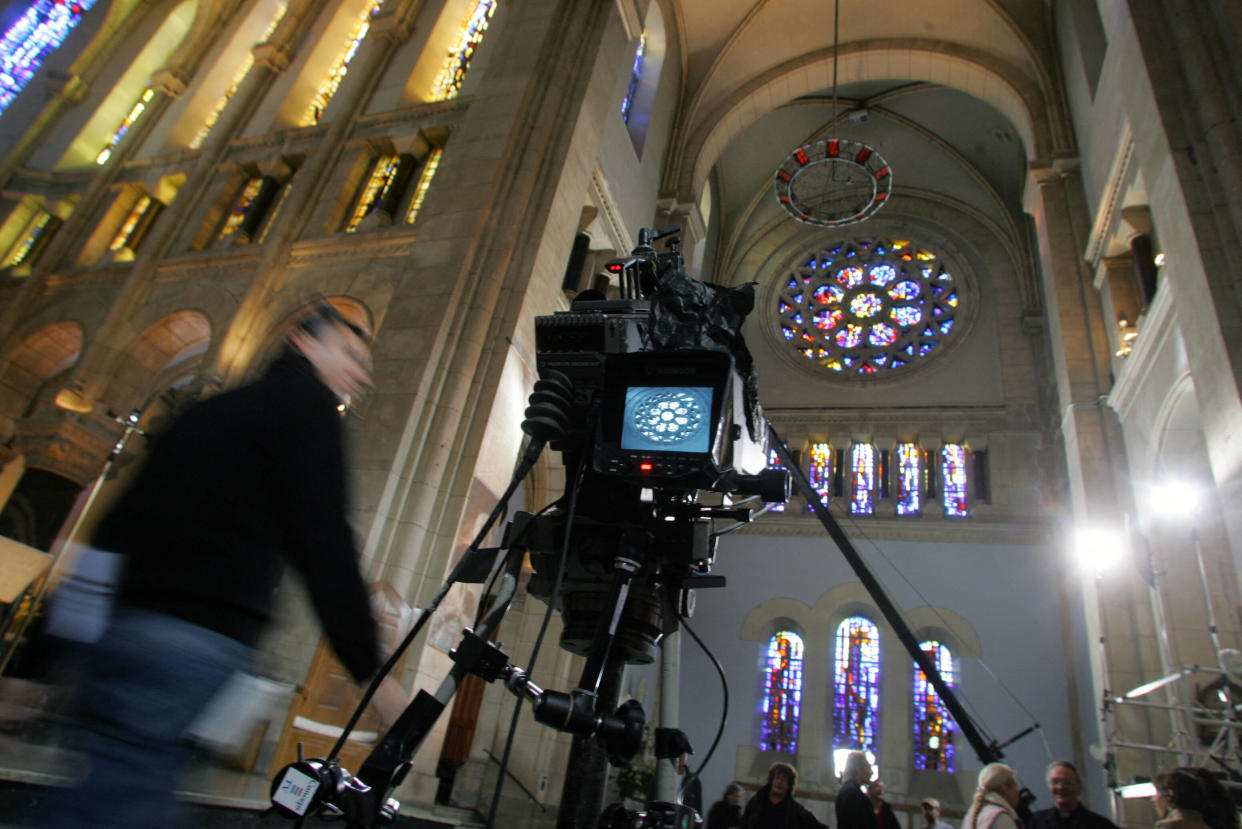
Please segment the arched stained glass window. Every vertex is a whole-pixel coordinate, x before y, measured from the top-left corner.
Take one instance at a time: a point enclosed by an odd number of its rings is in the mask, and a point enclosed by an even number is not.
[[[642,75],[642,67],[647,45],[647,34],[645,30],[641,36],[637,47],[633,64],[630,81],[622,104],[621,111],[623,121],[628,123],[634,100]]]
[[[880,707],[880,666],[879,631],[875,624],[863,617],[853,616],[843,620],[836,631],[835,640],[833,721],[834,725],[834,748],[878,752],[878,718]]]
[[[39,69],[46,56],[60,46],[85,13],[94,5],[95,0],[77,0],[71,3],[64,0],[35,0],[0,38],[0,113],[4,112]]]
[[[967,494],[967,454],[966,447],[960,444],[946,444],[941,450],[943,490],[943,502],[945,515],[952,517],[966,517],[969,513]]]
[[[781,630],[771,637],[766,654],[764,688],[761,713],[763,718],[760,743],[760,750],[796,753],[802,684],[803,642],[801,637],[791,631]]]
[[[949,715],[947,708],[921,668],[916,665],[914,671],[913,695],[914,749],[914,768],[919,769],[954,773],[954,748],[952,737],[954,725]],[[944,645],[935,641],[925,641],[919,646],[933,663],[947,685],[954,686],[953,664],[950,650]]]
[[[829,505],[833,476],[833,450],[831,444],[824,442],[814,442],[809,445],[808,454],[809,459],[808,470],[808,481],[817,494],[821,504],[825,506]]]
[[[922,505],[922,486],[923,478],[922,451],[915,443],[901,443],[896,448],[897,463],[895,487],[896,491],[896,511],[899,516],[920,514]]]
[[[876,477],[876,453],[873,444],[857,443],[851,448],[851,460],[852,476],[850,514],[873,514],[875,505]]]
[[[371,0],[358,18],[341,52],[312,98],[300,122],[301,126],[317,125],[325,110],[347,73],[351,62],[368,32],[372,18],[379,10],[382,0]]]
[[[450,51],[437,81],[432,100],[443,101],[452,99],[459,93],[475,53],[482,41],[496,8],[497,0],[480,0],[472,13],[463,23],[453,47]]]
[[[436,172],[443,150],[437,148],[432,150],[430,154],[425,161],[405,218],[405,223],[410,224],[414,223]]]

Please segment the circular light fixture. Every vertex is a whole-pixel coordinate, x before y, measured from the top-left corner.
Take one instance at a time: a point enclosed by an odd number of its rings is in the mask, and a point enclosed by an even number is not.
[[[876,212],[891,195],[892,175],[889,165],[875,149],[865,143],[839,138],[825,138],[796,149],[779,165],[774,178],[775,193],[782,207],[796,219],[804,223],[824,227],[836,227],[864,221]]]

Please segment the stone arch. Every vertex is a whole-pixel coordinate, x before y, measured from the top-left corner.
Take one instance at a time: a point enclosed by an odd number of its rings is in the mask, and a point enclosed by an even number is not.
[[[54,385],[51,381],[65,373],[80,357],[83,344],[83,329],[79,323],[66,320],[45,325],[26,337],[13,352],[0,379],[0,404],[3,414],[14,418],[27,414],[36,403],[43,390]]]
[[[1042,90],[1017,69],[981,52],[960,46],[947,50],[942,42],[933,43],[909,39],[891,39],[843,46],[838,61],[841,83],[890,78],[924,81],[954,88],[983,100],[1008,118],[1023,141],[1028,158],[1042,157],[1054,150]],[[832,49],[824,49],[777,66],[738,88],[697,122],[680,151],[682,157],[673,178],[679,192],[698,194],[713,165],[730,141],[746,126],[787,101],[832,86]]]
[[[211,340],[211,323],[205,315],[195,310],[180,310],[165,315],[146,327],[131,341],[118,361],[115,371],[102,397],[122,410],[142,407],[154,393],[161,391],[169,381],[184,373],[188,362],[205,354]]]

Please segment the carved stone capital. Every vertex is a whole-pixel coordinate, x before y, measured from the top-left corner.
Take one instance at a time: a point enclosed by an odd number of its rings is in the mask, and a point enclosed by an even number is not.
[[[84,100],[89,90],[88,84],[78,75],[54,69],[50,69],[47,73],[45,83],[49,98],[59,97],[70,103],[79,103]]]
[[[152,76],[151,83],[153,88],[174,98],[179,97],[186,89],[187,81],[177,69],[167,67],[158,71]]]
[[[255,46],[252,52],[256,64],[267,68],[275,72],[281,72],[288,68],[292,59],[291,49],[285,45],[277,45],[270,43],[264,43]]]
[[[412,22],[408,20],[406,15],[394,14],[389,14],[385,16],[381,16],[374,20],[370,28],[370,32],[395,44],[400,44],[409,38],[413,30]]]

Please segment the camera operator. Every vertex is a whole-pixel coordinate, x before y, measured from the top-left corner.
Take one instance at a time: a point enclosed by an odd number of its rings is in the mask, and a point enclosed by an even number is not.
[[[190,408],[154,445],[147,464],[99,527],[92,545],[125,556],[111,627],[86,652],[81,693],[82,729],[75,735],[90,758],[90,772],[77,790],[51,802],[50,825],[81,827],[181,826],[172,793],[192,750],[181,736],[232,673],[250,666],[254,644],[271,615],[272,598],[286,560],[301,574],[335,653],[357,681],[366,683],[380,667],[378,637],[350,528],[344,514],[347,499],[341,416],[337,408],[369,385],[369,335],[324,302],[289,334],[283,352],[257,382],[212,397]],[[391,725],[407,702],[398,684],[387,678],[372,701],[381,720]]]

